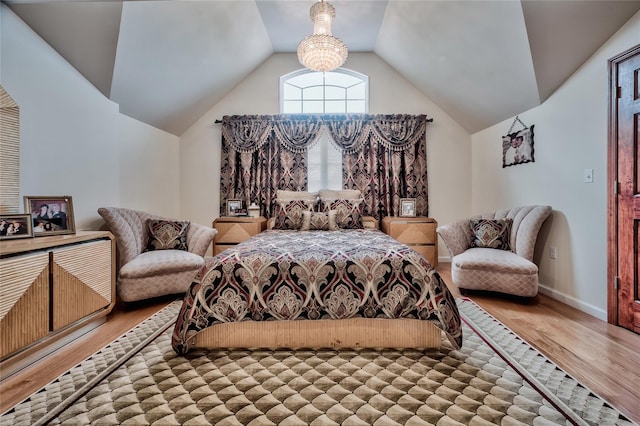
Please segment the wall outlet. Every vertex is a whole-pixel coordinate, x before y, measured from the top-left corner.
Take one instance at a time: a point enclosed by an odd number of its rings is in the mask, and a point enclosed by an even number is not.
[[[587,183],[592,183],[593,181],[593,169],[585,169],[584,172],[584,182]]]
[[[550,247],[549,248],[549,257],[552,259],[556,259],[557,257],[557,248],[552,246]]]

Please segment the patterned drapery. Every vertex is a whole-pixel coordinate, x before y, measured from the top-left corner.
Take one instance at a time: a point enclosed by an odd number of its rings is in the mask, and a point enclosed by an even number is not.
[[[261,214],[267,217],[272,215],[272,203],[278,189],[304,191],[307,187],[306,150],[317,141],[322,132],[328,132],[333,144],[343,152],[343,188],[348,189],[358,189],[362,191],[365,202],[364,214],[379,219],[386,215],[398,215],[400,198],[416,198],[416,214],[428,216],[426,144],[426,115],[392,115],[274,115],[224,116],[222,122],[221,198],[221,215],[225,214],[226,199],[242,199],[247,205],[255,200],[261,207]]]

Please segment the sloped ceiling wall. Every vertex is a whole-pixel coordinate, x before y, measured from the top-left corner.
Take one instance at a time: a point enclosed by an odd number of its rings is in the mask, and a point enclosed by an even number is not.
[[[555,1],[335,0],[336,16],[332,33],[347,43],[350,51],[373,52],[403,75],[472,134],[539,104],[551,95],[573,72],[640,8],[640,1],[595,0],[591,1],[559,0]],[[120,105],[122,113],[179,136],[246,76],[274,52],[295,52],[298,42],[313,31],[308,13],[313,0],[198,1],[100,1],[14,0],[7,2],[11,9],[105,95]]]

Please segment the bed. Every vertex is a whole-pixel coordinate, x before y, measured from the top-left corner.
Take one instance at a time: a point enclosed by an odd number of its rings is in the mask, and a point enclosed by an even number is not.
[[[245,347],[395,347],[439,348],[443,333],[455,347],[460,347],[462,340],[460,317],[453,297],[439,275],[421,255],[378,230],[372,229],[341,229],[332,231],[301,231],[267,230],[210,259],[200,282],[192,284],[184,299],[173,333],[172,346],[176,352],[183,354],[194,348]]]

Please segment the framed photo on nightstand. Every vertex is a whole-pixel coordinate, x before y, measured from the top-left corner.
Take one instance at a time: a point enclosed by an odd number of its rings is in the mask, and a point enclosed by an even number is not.
[[[238,199],[230,199],[228,200],[227,201],[227,216],[237,216],[242,213],[242,200]]]
[[[400,212],[399,216],[404,217],[416,217],[416,200],[413,198],[401,198],[400,201]]]

